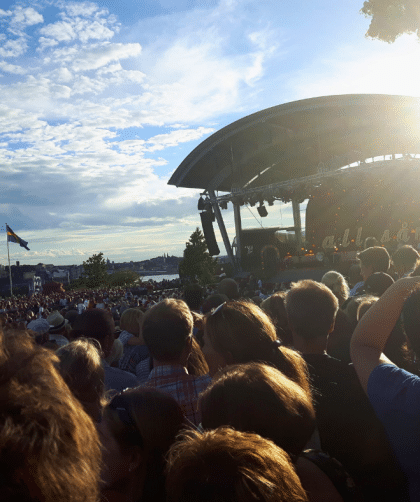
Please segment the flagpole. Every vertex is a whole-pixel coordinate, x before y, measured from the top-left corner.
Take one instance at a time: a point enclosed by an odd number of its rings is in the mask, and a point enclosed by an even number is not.
[[[7,246],[8,257],[9,271],[10,287],[10,291],[11,297],[13,297],[12,286],[12,278],[10,261],[9,246],[9,241],[7,231],[7,222],[6,224],[6,228]]]

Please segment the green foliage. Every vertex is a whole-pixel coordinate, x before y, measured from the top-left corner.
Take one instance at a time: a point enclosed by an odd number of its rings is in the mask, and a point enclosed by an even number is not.
[[[101,286],[107,283],[108,274],[106,273],[107,267],[106,262],[103,256],[102,251],[101,253],[94,255],[87,260],[83,262],[83,267],[84,269],[83,276],[85,280],[85,286],[88,288],[93,289]]]
[[[83,289],[86,287],[86,278],[82,277],[81,277],[78,279],[72,280],[68,285],[64,286],[64,289],[67,291],[72,291],[76,290]]]
[[[128,287],[133,286],[138,283],[140,277],[138,273],[132,270],[119,270],[108,276],[108,285],[111,287]]]
[[[368,30],[366,36],[384,41],[390,43],[394,42],[396,38],[405,33],[416,33],[420,39],[420,3],[416,0],[366,0],[360,12],[371,19],[370,25]]]
[[[190,237],[189,241],[186,243],[186,247],[184,251],[183,258],[179,265],[179,272],[180,278],[186,278],[188,277],[192,280],[197,279],[200,284],[205,285],[214,281],[214,276],[217,265],[217,260],[213,258],[209,255],[206,243],[203,234],[199,228],[197,228]]]

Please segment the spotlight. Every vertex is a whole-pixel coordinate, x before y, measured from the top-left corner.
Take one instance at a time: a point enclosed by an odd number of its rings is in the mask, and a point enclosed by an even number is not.
[[[269,206],[273,206],[274,204],[274,198],[270,196],[271,197],[267,197],[267,201]]]
[[[219,204],[220,208],[223,210],[227,210],[228,206],[228,202],[226,201],[221,201]]]
[[[260,206],[258,207],[257,208],[258,214],[259,212],[260,217],[264,217],[268,216],[268,213],[266,208],[263,203],[260,202]]]
[[[205,202],[203,198],[203,197],[200,196],[198,203],[198,210],[202,211],[203,210],[205,209]]]

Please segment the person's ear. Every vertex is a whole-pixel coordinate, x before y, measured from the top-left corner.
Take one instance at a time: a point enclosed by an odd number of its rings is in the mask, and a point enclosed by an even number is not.
[[[333,331],[335,327],[335,319],[334,319],[329,329],[328,334],[331,334]]]
[[[134,448],[132,452],[129,457],[128,471],[131,473],[135,472],[140,466],[143,462],[143,456],[142,451],[138,448]]]

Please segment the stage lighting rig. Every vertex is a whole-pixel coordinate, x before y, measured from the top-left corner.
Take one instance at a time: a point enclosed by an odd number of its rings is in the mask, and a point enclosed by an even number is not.
[[[259,207],[257,207],[257,210],[260,216],[260,217],[264,217],[268,216],[268,213],[266,208],[262,202],[261,201]]]

